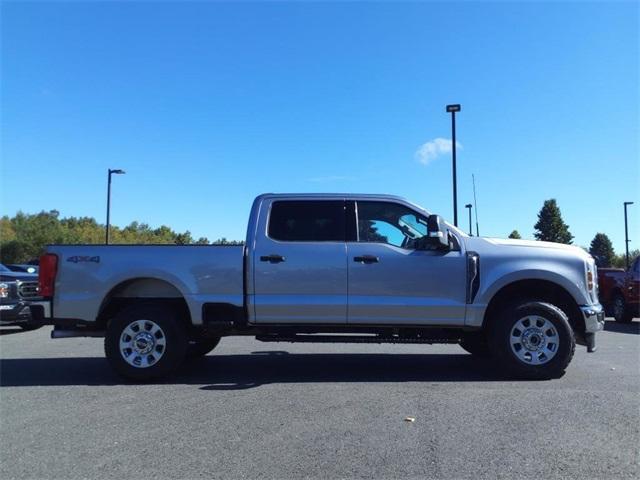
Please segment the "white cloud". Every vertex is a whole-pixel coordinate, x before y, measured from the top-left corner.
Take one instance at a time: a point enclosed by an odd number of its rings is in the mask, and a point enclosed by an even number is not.
[[[415,157],[422,165],[427,165],[440,156],[446,154],[450,154],[452,150],[452,142],[450,139],[442,138],[436,138],[421,145],[415,153]],[[456,142],[457,149],[462,149],[460,142]]]

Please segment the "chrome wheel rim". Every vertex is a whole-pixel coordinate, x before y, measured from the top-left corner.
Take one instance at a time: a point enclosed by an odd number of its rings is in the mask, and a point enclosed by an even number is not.
[[[162,357],[166,349],[166,338],[162,329],[158,324],[150,320],[142,319],[131,322],[123,331],[120,338],[120,352],[124,360],[130,365],[136,368],[147,368],[156,364]]]
[[[519,360],[528,365],[539,365],[546,364],[554,358],[559,348],[559,335],[557,330],[553,324],[547,319],[543,317],[535,315],[531,315],[522,318],[516,322],[511,331],[510,338],[510,343],[512,351]]]

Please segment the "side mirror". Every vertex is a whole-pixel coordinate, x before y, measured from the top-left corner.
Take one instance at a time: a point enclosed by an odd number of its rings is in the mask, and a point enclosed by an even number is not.
[[[439,215],[430,215],[427,220],[427,235],[417,240],[417,249],[424,250],[449,250],[450,248],[448,231],[441,218]]]

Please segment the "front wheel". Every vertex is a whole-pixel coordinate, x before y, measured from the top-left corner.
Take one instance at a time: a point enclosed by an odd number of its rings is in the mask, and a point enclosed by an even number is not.
[[[565,313],[554,305],[538,301],[530,301],[507,307],[501,313],[490,332],[489,341],[491,349],[500,364],[518,377],[533,379],[548,379],[561,377],[572,359],[575,349],[575,336]]]
[[[187,346],[187,339],[185,330],[178,317],[172,310],[162,306],[151,304],[141,304],[126,308],[109,322],[105,338],[105,352],[107,359],[116,372],[123,377],[134,380],[143,381],[165,376],[175,371],[185,358]]]
[[[633,320],[633,316],[627,307],[625,300],[622,294],[619,293],[614,296],[613,302],[613,314],[616,322],[623,323],[628,323]]]

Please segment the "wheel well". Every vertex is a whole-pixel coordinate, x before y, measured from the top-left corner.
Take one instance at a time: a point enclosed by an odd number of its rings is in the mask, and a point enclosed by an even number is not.
[[[109,320],[115,316],[123,309],[133,304],[140,303],[160,303],[175,311],[189,332],[194,329],[189,309],[184,297],[176,287],[167,281],[154,278],[136,278],[124,281],[112,288],[103,300],[96,321],[96,326],[100,329],[105,329]]]
[[[484,316],[483,323],[483,328],[488,328],[497,317],[499,311],[507,305],[520,300],[536,300],[548,302],[558,307],[566,314],[573,329],[576,334],[580,335],[584,334],[585,330],[584,318],[578,305],[570,293],[561,286],[553,282],[541,280],[524,280],[512,283],[504,287],[497,292],[490,301]]]

